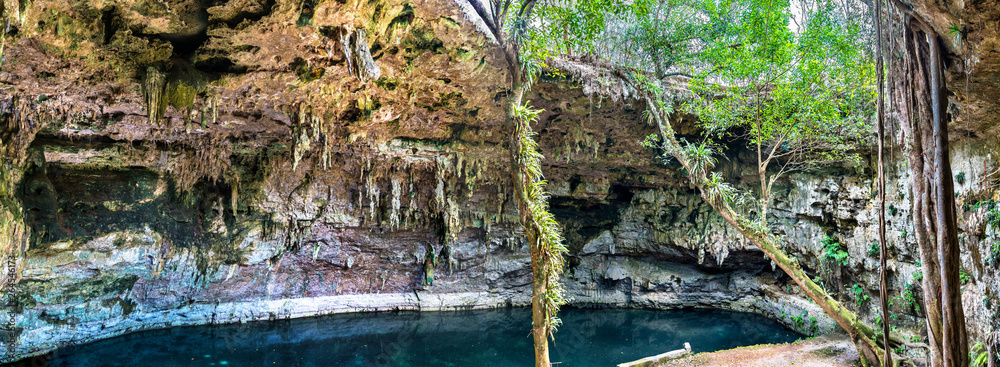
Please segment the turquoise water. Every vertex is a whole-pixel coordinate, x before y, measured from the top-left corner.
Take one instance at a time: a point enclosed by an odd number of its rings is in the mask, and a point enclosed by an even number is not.
[[[184,327],[140,332],[56,351],[50,358],[50,366],[410,366],[532,366],[533,356],[530,334],[530,310],[525,308],[449,312],[396,312],[335,315],[286,321],[252,323],[236,325]],[[778,343],[794,341],[801,336],[773,321],[757,315],[713,310],[696,310],[566,309],[560,314],[563,322],[551,347],[551,359],[561,367],[607,367],[680,348],[688,341],[695,352],[712,351],[762,343]]]

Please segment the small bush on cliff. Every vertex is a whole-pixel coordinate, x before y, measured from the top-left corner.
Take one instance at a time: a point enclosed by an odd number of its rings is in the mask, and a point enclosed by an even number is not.
[[[843,248],[841,244],[834,238],[828,235],[823,238],[822,243],[825,249],[825,256],[827,260],[834,264],[838,264],[841,266],[846,266],[849,255]]]
[[[877,241],[873,241],[869,248],[868,252],[869,256],[875,257],[879,255],[880,251],[880,247]]]
[[[852,287],[852,292],[855,296],[856,301],[858,306],[861,307],[869,301],[870,301],[870,297],[866,294],[864,288],[858,283],[854,283]]]

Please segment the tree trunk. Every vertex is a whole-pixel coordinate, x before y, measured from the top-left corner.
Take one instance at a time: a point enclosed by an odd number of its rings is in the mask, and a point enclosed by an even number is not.
[[[530,131],[529,121],[521,121],[515,117],[514,109],[521,105],[524,93],[526,89],[522,78],[523,74],[514,45],[508,43],[504,48],[512,83],[506,106],[506,129],[509,133],[508,141],[511,158],[511,171],[520,221],[529,245],[533,278],[532,285],[532,330],[535,360],[535,367],[550,367],[548,344],[548,334],[550,318],[545,311],[542,297],[548,290],[549,284],[544,268],[541,245],[535,219],[529,206],[531,201],[527,189],[532,183],[532,179],[522,163],[519,155],[522,145],[520,137],[525,130]]]
[[[922,297],[927,326],[930,353],[928,357],[931,367],[942,366],[941,349],[941,318],[938,291],[940,287],[940,277],[935,245],[933,241],[935,224],[930,215],[933,211],[927,187],[932,184],[930,178],[932,167],[932,160],[924,159],[930,155],[925,152],[925,141],[930,141],[929,122],[919,123],[930,119],[930,114],[926,66],[924,57],[928,52],[927,43],[920,40],[924,33],[907,26],[903,28],[904,36],[902,42],[907,55],[893,72],[896,79],[894,91],[895,106],[899,109],[902,129],[909,141],[907,154],[909,167],[911,172],[913,233],[920,250],[920,257],[922,265]]]
[[[518,44],[506,38],[503,25],[507,17],[528,19],[536,0],[524,0],[516,15],[506,13],[512,1],[490,1],[492,11],[488,11],[479,0],[470,0],[470,4],[493,35],[499,45],[507,64],[511,83],[507,101],[504,130],[508,134],[508,147],[511,158],[511,176],[514,187],[514,194],[519,213],[519,218],[529,245],[532,273],[532,329],[536,367],[550,367],[547,339],[554,330],[553,324],[555,314],[562,303],[560,286],[558,280],[562,267],[562,255],[565,250],[558,226],[547,207],[541,187],[535,183],[544,179],[540,174],[540,156],[533,152],[535,145],[532,140],[530,122],[517,113],[521,106],[524,93],[529,86],[525,83]]]
[[[931,101],[933,122],[935,175],[936,182],[935,193],[936,214],[938,255],[941,267],[942,333],[942,355],[944,367],[968,367],[968,341],[962,302],[959,276],[961,263],[957,235],[957,223],[955,209],[954,186],[950,162],[947,123],[945,113],[947,106],[947,101],[944,95],[947,91],[944,84],[941,50],[938,37],[935,33],[929,32]]]
[[[945,113],[946,105],[942,51],[938,35],[917,19],[910,18],[903,28],[904,36],[901,41],[907,56],[893,70],[895,79],[893,96],[903,131],[911,175],[914,234],[921,251],[923,278],[923,302],[927,323],[930,366],[935,367],[964,367],[968,365],[968,349],[967,334],[961,301],[959,275],[959,249],[957,243],[954,190],[948,154],[947,123]]]

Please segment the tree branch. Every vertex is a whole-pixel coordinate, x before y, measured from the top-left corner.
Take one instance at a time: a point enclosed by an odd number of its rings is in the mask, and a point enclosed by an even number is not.
[[[493,34],[494,38],[496,38],[499,43],[500,41],[500,35],[499,30],[496,23],[494,19],[479,0],[469,0],[470,4],[487,27]]]

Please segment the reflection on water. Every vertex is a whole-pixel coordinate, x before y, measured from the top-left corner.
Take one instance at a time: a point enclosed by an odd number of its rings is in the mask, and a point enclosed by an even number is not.
[[[451,366],[532,366],[533,356],[530,334],[530,309],[508,309],[450,312],[413,312],[348,314],[284,321],[236,325],[184,327],[141,332],[56,351],[50,365],[61,366]],[[690,342],[695,352],[712,351],[762,343],[792,342],[801,336],[774,322],[757,315],[722,311],[690,310],[565,309],[561,314],[563,322],[551,347],[551,359],[562,367],[609,366],[681,348],[684,342]]]

